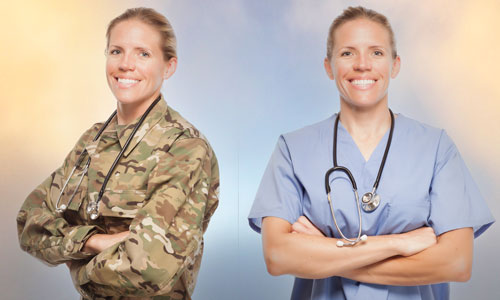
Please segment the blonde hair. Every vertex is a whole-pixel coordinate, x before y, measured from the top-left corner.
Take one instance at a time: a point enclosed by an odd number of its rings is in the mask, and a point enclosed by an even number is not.
[[[342,25],[350,21],[363,18],[372,21],[381,25],[387,30],[389,34],[392,53],[392,57],[395,58],[397,57],[397,52],[395,42],[394,34],[391,26],[387,18],[383,15],[373,10],[365,8],[361,6],[355,7],[349,7],[343,11],[343,13],[336,18],[332,23],[329,30],[327,42],[327,57],[329,60],[331,59],[334,46],[334,34],[337,29]]]
[[[114,27],[121,22],[135,19],[141,21],[157,30],[161,37],[160,47],[163,53],[163,57],[165,61],[169,61],[172,57],[177,57],[176,50],[176,38],[172,27],[167,18],[155,10],[151,8],[137,7],[139,8],[131,8],[112,20],[109,24],[106,31],[107,47],[109,46],[109,41],[111,32]]]

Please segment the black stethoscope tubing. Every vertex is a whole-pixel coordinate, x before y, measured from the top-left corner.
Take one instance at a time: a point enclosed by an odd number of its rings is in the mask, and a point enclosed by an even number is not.
[[[373,186],[374,189],[378,188],[380,180],[385,164],[388,154],[391,145],[394,128],[394,118],[392,110],[389,109],[391,120],[391,125],[388,139],[382,160],[381,164],[379,168],[377,176]],[[337,161],[337,136],[340,113],[338,113],[336,119],[334,129],[333,154],[332,152],[333,158],[334,168],[339,167]],[[341,167],[346,170],[342,170],[347,174],[353,184],[353,189],[357,189],[355,180],[350,171],[347,168]],[[330,188],[328,184],[327,193],[330,192]],[[330,172],[328,175],[332,174]]]
[[[336,118],[334,127],[333,150],[333,162],[334,166],[325,172],[325,189],[333,220],[338,232],[347,243],[340,240],[337,241],[337,246],[341,247],[345,245],[354,245],[359,242],[367,239],[367,235],[362,235],[362,218],[358,192],[357,191],[357,185],[353,175],[352,174],[349,169],[343,166],[339,166],[337,162],[337,136],[340,113],[338,113]],[[336,171],[339,171],[345,173],[349,179],[353,188],[358,212],[359,222],[359,229],[357,237],[351,239],[346,237],[340,229],[337,223],[334,212],[331,196],[331,190],[329,180],[331,174]],[[380,198],[376,193],[385,164],[389,150],[391,145],[394,128],[394,117],[393,112],[389,109],[391,120],[391,125],[389,135],[384,154],[372,191],[364,194],[362,199],[363,205],[363,211],[370,212],[377,208],[380,202]]]
[[[141,117],[126,141],[123,147],[115,159],[108,172],[104,180],[96,200],[90,201],[87,206],[87,212],[92,220],[98,219],[98,209],[100,201],[105,191],[108,182],[113,172],[132,140],[138,130],[155,105],[161,100],[161,93],[152,103]],[[88,168],[90,164],[90,157],[88,158],[81,176],[79,183],[67,204],[59,206],[60,199],[65,189],[77,166],[83,161],[84,155],[87,151],[85,150],[80,156],[62,189],[58,200],[56,204],[56,211],[63,212],[68,207],[81,183],[86,172],[88,172]],[[99,130],[95,137],[93,138],[93,142],[97,141],[105,129],[118,112],[115,110]]]

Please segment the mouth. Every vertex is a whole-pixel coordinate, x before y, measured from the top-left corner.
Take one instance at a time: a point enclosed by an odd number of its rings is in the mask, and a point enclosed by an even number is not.
[[[125,78],[115,77],[114,78],[118,84],[119,87],[122,88],[128,88],[134,86],[140,82],[140,80],[133,79],[129,78]]]
[[[354,87],[358,89],[365,90],[371,88],[377,81],[378,80],[368,79],[351,79],[353,80],[349,80],[349,81]]]

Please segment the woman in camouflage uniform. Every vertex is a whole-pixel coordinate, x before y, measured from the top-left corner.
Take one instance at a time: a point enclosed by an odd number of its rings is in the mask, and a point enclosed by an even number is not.
[[[63,164],[29,195],[18,214],[17,223],[20,245],[23,250],[51,265],[66,263],[70,270],[75,286],[84,299],[191,299],[202,256],[204,233],[218,203],[219,174],[217,160],[208,142],[199,131],[165,103],[160,91],[163,82],[175,72],[177,62],[175,37],[171,26],[165,17],[152,9],[137,8],[127,10],[108,25],[106,74],[109,86],[117,100],[117,112],[105,123],[95,124],[83,134],[66,158]]]

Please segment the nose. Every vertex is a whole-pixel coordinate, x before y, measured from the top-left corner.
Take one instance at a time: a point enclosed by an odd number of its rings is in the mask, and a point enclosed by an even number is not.
[[[372,63],[370,57],[366,54],[360,53],[356,58],[354,65],[354,69],[357,71],[367,71],[371,70]]]
[[[131,71],[135,69],[135,58],[130,54],[125,54],[120,57],[119,65],[119,69],[122,71]]]

